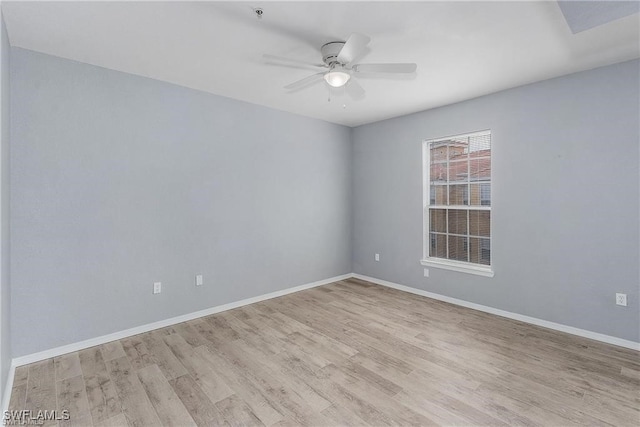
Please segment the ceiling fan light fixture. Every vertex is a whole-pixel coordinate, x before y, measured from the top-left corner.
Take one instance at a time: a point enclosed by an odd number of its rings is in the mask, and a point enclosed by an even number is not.
[[[351,76],[348,72],[333,69],[324,74],[324,78],[327,83],[334,88],[338,88],[343,86],[350,80]]]

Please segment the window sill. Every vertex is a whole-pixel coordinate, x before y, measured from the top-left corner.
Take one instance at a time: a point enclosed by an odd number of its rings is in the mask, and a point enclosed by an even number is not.
[[[431,267],[444,269],[459,272],[477,275],[487,277],[493,277],[494,273],[489,266],[471,265],[465,263],[429,258],[420,261],[421,265]]]

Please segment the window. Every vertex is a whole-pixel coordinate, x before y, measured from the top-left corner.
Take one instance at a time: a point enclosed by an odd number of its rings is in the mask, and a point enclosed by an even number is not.
[[[487,265],[490,261],[490,242],[488,239],[484,239],[480,241],[481,243],[481,260],[486,261]]]
[[[475,133],[425,141],[423,144],[425,205],[423,214],[425,230],[423,264],[455,270],[492,276],[491,263],[491,134],[489,130]]]
[[[482,183],[481,185],[480,183],[481,205],[486,206],[490,206],[491,204],[491,187],[490,183]]]

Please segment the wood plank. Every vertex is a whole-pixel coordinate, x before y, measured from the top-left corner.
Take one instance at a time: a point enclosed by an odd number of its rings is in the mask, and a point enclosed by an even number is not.
[[[123,349],[120,341],[114,341],[101,345],[100,347],[103,359],[105,362],[108,361],[126,356],[126,355]]]
[[[190,375],[185,375],[170,381],[171,386],[186,408],[189,412],[195,422],[199,426],[207,426],[220,425],[224,424],[224,418],[222,414],[195,382]]]
[[[242,339],[252,344],[256,352],[259,352],[266,357],[278,353],[281,349],[280,344],[282,341],[276,333],[265,333],[251,325],[250,325],[230,314],[228,314],[224,319],[225,324],[235,332],[235,334],[231,334],[221,343],[216,346],[216,348],[221,347],[238,339],[239,334],[242,334]]]
[[[207,342],[199,333],[193,326],[186,322],[176,325],[175,324],[175,329],[178,334],[190,345],[195,348],[206,344]]]
[[[303,352],[309,356],[320,361],[318,365],[323,367],[330,363],[338,364],[343,362],[353,355],[356,351],[344,352],[339,347],[331,345],[330,339],[323,340],[318,338],[323,336],[319,334],[312,338],[310,334],[304,335],[298,332],[296,332],[288,335],[286,341],[291,343],[299,348]]]
[[[263,391],[266,398],[277,410],[287,418],[295,422],[299,425],[322,425],[327,421],[294,391],[284,385],[280,376],[273,376],[259,361],[261,357],[234,346],[235,342],[227,345],[221,349],[221,356],[241,369],[245,377]]]
[[[60,356],[54,358],[54,362],[56,381],[59,381],[82,375],[79,356],[77,352],[75,353],[71,353]]]
[[[370,386],[389,396],[393,396],[402,390],[402,387],[395,382],[393,382],[362,366],[349,360],[347,360],[338,366],[346,373],[362,380]]]
[[[394,401],[398,402],[407,407],[431,420],[434,425],[470,426],[475,425],[465,417],[462,411],[465,408],[460,408],[460,410],[456,410],[455,406],[444,404],[438,401],[439,393],[432,398],[419,395],[404,390],[393,397]]]
[[[90,410],[94,423],[98,423],[114,417],[122,413],[121,403],[114,384],[110,377],[106,372],[97,372],[84,378],[87,396],[89,403]]]
[[[32,414],[36,414],[40,411],[55,411],[57,407],[56,402],[55,373],[53,359],[48,359],[43,361],[34,363],[29,366],[26,400],[25,401],[25,409],[30,410]],[[54,420],[47,420],[41,425],[48,426],[53,426],[57,424]]]
[[[439,417],[443,414],[449,414],[448,417],[455,417],[470,425],[533,425],[532,421],[526,417],[514,414],[502,406],[500,411],[495,411],[495,406],[477,397],[483,393],[475,393],[480,384],[469,378],[462,379],[465,375],[452,373],[449,377],[446,371],[443,371],[437,368],[427,372],[418,369],[408,375],[400,382],[403,387],[403,399],[408,394],[413,396],[412,402],[419,402],[423,405],[427,404],[431,411]]]
[[[11,393],[8,409],[10,411],[21,411],[25,409],[27,389],[27,383],[22,383],[13,387]]]
[[[579,405],[567,399],[561,399],[547,393],[542,393],[531,384],[527,387],[509,380],[503,381],[498,380],[484,383],[478,388],[477,392],[482,394],[489,392],[493,395],[505,395],[524,403],[532,407],[536,407],[540,409],[544,409],[545,413],[551,416],[559,416],[564,420],[564,424],[585,425],[609,425],[600,418],[592,416],[579,409]]]
[[[84,382],[82,375],[77,376],[56,382],[57,394],[57,407],[60,417],[66,410],[69,416],[68,420],[59,420],[59,426],[84,426],[92,424],[92,420]],[[62,372],[69,372],[65,368],[69,365],[63,361]],[[79,359],[77,359],[77,366],[79,367]],[[78,358],[77,353],[73,353]]]
[[[313,331],[313,329],[303,323],[297,321],[286,316],[282,313],[269,306],[267,301],[266,303],[259,303],[251,306],[254,310],[262,315],[261,320],[263,320],[273,328],[278,330],[287,335],[291,333],[299,332],[304,333],[308,331]]]
[[[587,414],[598,419],[604,420],[615,425],[623,425],[640,421],[640,388],[635,392],[635,402],[631,402],[627,399],[620,399],[613,395],[603,396],[602,394],[598,394],[587,392],[584,397],[583,404],[579,409]]]
[[[128,424],[132,427],[147,426],[157,426],[161,424],[154,408],[144,390],[137,376],[133,372],[133,370],[126,356],[115,359],[111,360],[106,363],[108,372],[114,384],[124,413],[127,419]]]
[[[129,426],[126,417],[122,412],[119,415],[112,417],[98,423],[93,424],[96,427],[125,427]]]
[[[365,421],[365,424],[374,425],[401,425],[401,421],[394,421],[392,414],[386,414],[384,409],[377,407],[375,399],[372,403],[369,399],[363,397],[358,394],[353,392],[347,384],[341,384],[334,381],[325,375],[316,376],[315,372],[309,377],[305,378],[312,383],[315,389],[322,393],[323,396],[336,405],[342,406],[357,417]]]
[[[391,418],[402,424],[409,425],[436,425],[432,420],[404,405],[399,402],[396,404],[385,394],[372,387],[366,382],[348,374],[343,370],[333,365],[323,368],[321,375],[325,375],[330,381],[343,387],[351,393],[366,401],[371,405],[382,411],[386,416]]]
[[[89,348],[79,351],[78,353],[82,374],[86,377],[91,375],[97,372],[101,372],[106,371],[106,368],[100,347],[99,345],[94,347]]]
[[[86,393],[89,405],[91,416],[94,424],[105,422],[110,419],[122,414],[121,403],[114,384],[109,375],[102,354],[100,347],[93,347],[79,352],[79,358],[84,380]]]
[[[351,426],[355,427],[364,425],[365,424],[364,420],[363,420],[337,403],[335,403],[330,406],[326,408],[321,412],[324,417],[331,421],[332,424],[338,426]]]
[[[142,339],[146,346],[152,359],[162,371],[164,375],[168,380],[176,378],[188,373],[186,369],[175,356],[166,344],[164,338],[171,336],[173,334],[163,335],[159,333],[151,332],[143,335]]]
[[[237,396],[233,395],[215,404],[216,408],[220,411],[227,424],[231,426],[262,426],[264,425],[248,406],[240,399]]]
[[[15,368],[13,387],[19,386],[27,383],[28,377],[28,372],[29,370],[28,365],[22,365],[24,366],[19,366]]]
[[[195,426],[196,424],[179,398],[175,393],[160,369],[157,365],[150,365],[137,371],[138,376],[143,386],[163,425]]]
[[[178,334],[165,336],[165,341],[171,350],[186,368],[186,373],[190,374],[193,379],[213,403],[217,402],[230,396],[234,393],[216,369],[212,367],[208,360],[195,350]]]
[[[626,376],[633,379],[640,379],[640,370],[630,369],[631,368],[622,367],[621,370],[621,375]]]
[[[225,342],[233,341],[239,338],[238,331],[231,326],[228,322],[229,318],[234,317],[228,312],[223,312],[202,318],[207,322],[213,327],[215,332],[216,336],[222,337]]]
[[[410,366],[401,364],[402,362],[398,365],[394,359],[385,354],[372,349],[372,352],[368,353],[364,350],[362,350],[350,358],[350,361],[378,374],[378,375],[391,381],[395,381],[399,378],[402,378],[413,370]]]
[[[284,382],[286,386],[302,397],[307,404],[312,407],[315,411],[320,412],[332,405],[330,401],[326,399],[315,390],[307,383],[294,373],[291,366],[289,366],[285,363],[280,363],[272,358],[260,358],[255,361],[260,364],[262,368],[267,370],[271,376],[275,377]],[[239,351],[249,354],[253,351],[243,340],[238,340],[228,345],[237,347]]]
[[[141,335],[137,335],[132,337],[126,338],[121,340],[122,346],[132,366],[136,370],[141,369],[155,363]]]
[[[268,426],[276,423],[284,418],[284,417],[268,400],[264,391],[249,379],[245,376],[246,372],[238,365],[221,356],[215,351],[205,346],[194,349],[199,354],[208,361],[209,366],[215,367],[218,373],[239,398],[243,400],[251,409],[254,414],[260,419],[262,423]]]

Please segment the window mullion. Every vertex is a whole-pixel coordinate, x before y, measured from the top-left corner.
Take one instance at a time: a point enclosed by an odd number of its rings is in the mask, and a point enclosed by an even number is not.
[[[470,236],[470,211],[469,207],[471,206],[472,196],[470,184],[471,170],[470,150],[468,150],[467,155],[467,201],[466,218],[467,228],[466,226],[467,234],[466,238],[467,242],[467,262],[471,262],[471,245]],[[468,139],[468,146],[470,149],[470,136]]]
[[[449,206],[450,204],[450,149],[447,145],[446,154],[446,174],[447,172],[446,181],[446,205]],[[449,259],[449,220],[448,222],[449,214],[449,210],[448,207],[445,211],[445,248],[446,252],[445,253],[447,259]]]

